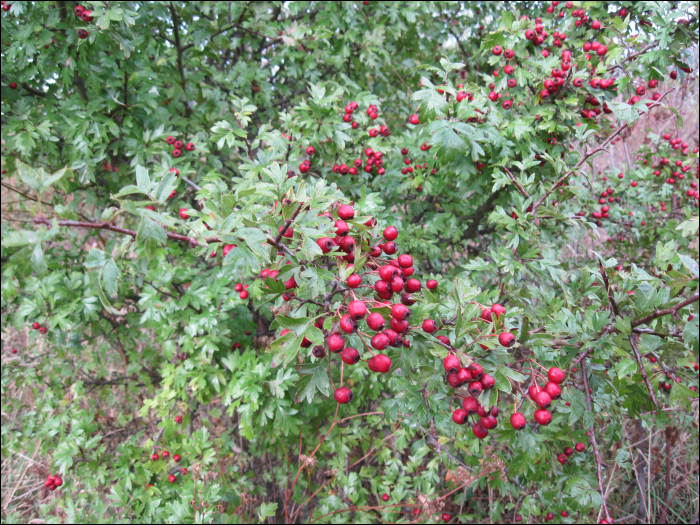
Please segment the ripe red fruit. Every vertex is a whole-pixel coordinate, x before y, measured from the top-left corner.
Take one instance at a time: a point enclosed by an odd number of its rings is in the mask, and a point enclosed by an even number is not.
[[[493,315],[494,313],[497,318],[504,314],[505,314],[506,310],[502,305],[498,304],[494,304],[491,308],[491,312]]]
[[[183,476],[187,475],[188,473],[187,468],[183,468],[181,469],[180,470],[180,475]]]
[[[353,397],[352,391],[346,387],[341,387],[336,389],[334,393],[334,398],[336,402],[342,404],[346,404],[352,401]]]
[[[356,300],[350,302],[348,306],[348,312],[353,319],[358,320],[364,318],[367,313],[367,308],[365,303],[361,301]]]
[[[176,139],[172,136],[168,136],[166,139],[166,143],[169,145],[175,144],[174,143]]]
[[[545,390],[538,392],[535,396],[534,401],[540,408],[545,409],[552,405],[552,398]]]
[[[393,241],[398,237],[398,233],[397,229],[393,226],[390,226],[385,229],[383,233],[383,237],[388,241]]]
[[[384,502],[388,502],[390,498],[388,494],[386,493],[384,493],[381,497]]]
[[[170,457],[170,455],[169,451],[166,450],[162,452],[162,457],[165,461],[166,460]]]
[[[575,78],[573,81],[573,85],[578,88],[582,87],[583,83],[583,80],[580,78]]]
[[[504,332],[500,334],[499,335],[498,340],[501,345],[508,348],[514,345],[516,340],[514,335],[512,333],[508,332]]]
[[[367,324],[370,329],[376,332],[381,331],[385,329],[386,323],[384,318],[379,312],[375,312],[370,314],[367,318]]]
[[[47,333],[47,328],[42,326],[42,327],[39,328],[39,333],[43,335]]]
[[[406,305],[400,304],[394,304],[391,308],[391,317],[398,320],[402,320],[407,319],[410,315],[410,311]]]
[[[159,455],[157,453],[153,453],[155,454],[152,454],[151,459],[153,461],[158,461],[159,459]]]
[[[492,415],[488,415],[487,413],[487,415],[480,418],[480,421],[483,426],[488,430],[495,428],[497,425],[497,419]]]
[[[408,268],[412,266],[413,266],[413,260],[411,256],[406,254],[401,254],[397,259],[398,263],[401,268]]]
[[[180,208],[179,210],[179,214],[182,219],[188,219],[189,217],[189,216],[186,211],[186,208]]]
[[[34,322],[33,324],[32,322],[32,329],[38,330],[41,326],[38,322]]]
[[[518,412],[511,415],[510,420],[511,426],[516,430],[521,430],[527,426],[527,422],[523,414]]]
[[[247,299],[249,294],[247,290],[242,290],[239,294],[239,298],[243,300]]]
[[[561,512],[561,516],[567,518],[565,517],[569,517],[569,515],[567,511],[566,510],[562,510]]]
[[[423,321],[422,326],[423,331],[424,331],[431,334],[437,331],[437,325],[435,321],[431,319],[426,319],[428,320]]]
[[[583,443],[578,442],[578,443],[575,444],[575,450],[580,453],[585,451],[586,447],[587,446]]]
[[[348,205],[341,205],[338,209],[338,216],[343,220],[349,220],[354,218],[354,209],[352,206]]]
[[[195,144],[191,142],[190,142],[186,144],[185,149],[188,151],[193,151],[195,148]]]
[[[479,380],[485,390],[492,388],[495,384],[495,380],[493,377],[488,374],[483,374],[482,378]]]
[[[368,366],[371,370],[375,372],[384,373],[388,372],[391,366],[391,359],[387,356],[383,354],[377,354],[368,360]],[[377,335],[383,335],[382,333]]]
[[[169,475],[168,479],[170,483],[175,483],[176,479],[176,476],[172,474],[170,475]]]
[[[421,290],[421,284],[419,280],[415,279],[410,279],[406,282],[405,286],[405,290],[410,293],[415,293]]]
[[[568,456],[570,456],[574,454],[574,452],[573,448],[569,447],[567,447],[564,449],[564,453]]]
[[[492,50],[493,55],[501,55],[503,50],[501,46],[497,45],[498,46],[494,46]]]
[[[312,353],[316,358],[320,359],[324,358],[326,354],[325,349],[321,346],[317,345],[312,349]]]
[[[176,462],[180,462],[181,460],[181,456],[178,454],[174,454],[173,456],[173,460]]]
[[[362,277],[356,274],[353,274],[348,277],[347,282],[347,286],[351,288],[356,288],[361,285],[362,281]]]
[[[487,437],[488,435],[488,430],[480,423],[476,423],[472,428],[473,433],[475,437],[479,439],[483,439]]]
[[[183,416],[175,416],[174,420],[176,424],[181,424],[183,420],[182,417]]]
[[[315,153],[315,148],[312,146],[308,146],[306,149],[306,154],[310,156],[313,156]]]
[[[565,373],[560,369],[556,367],[551,367],[548,372],[548,379],[552,382],[557,384],[561,384],[565,379]]]
[[[487,308],[481,311],[481,319],[487,322],[492,322],[492,319],[491,310]]]
[[[360,359],[359,353],[356,349],[351,347],[346,347],[341,353],[341,357],[342,361],[349,365],[353,365],[357,363]]]
[[[349,232],[349,227],[346,222],[342,220],[337,220],[339,221],[335,221],[336,234],[340,237],[345,237]]]
[[[410,124],[417,125],[420,123],[419,118],[420,117],[416,114],[412,114],[409,118],[409,120]]]
[[[548,382],[544,387],[544,391],[554,400],[559,399],[561,396],[562,391],[558,384],[552,382]]]
[[[460,369],[461,365],[458,357],[454,354],[449,354],[443,359],[443,364],[445,371],[449,373],[451,372],[455,372]]]
[[[474,381],[469,385],[468,390],[470,395],[474,397],[478,397],[483,391],[483,387],[481,383],[478,381]]]
[[[56,487],[58,487],[62,485],[63,483],[62,478],[59,476],[57,475],[53,477],[53,485]]]
[[[564,464],[568,463],[568,457],[563,453],[562,453],[558,455],[557,458],[560,464],[564,465]]]
[[[480,407],[478,400],[475,397],[471,396],[463,399],[463,406],[464,410],[470,414],[475,414]]]
[[[445,512],[441,514],[441,519],[446,522],[450,521],[451,517],[451,514]]]
[[[172,153],[173,157],[178,158],[182,155],[182,151],[179,149],[174,149]]]
[[[534,417],[538,424],[543,426],[547,426],[551,422],[552,418],[552,414],[548,410],[544,409],[539,409],[534,412]]]
[[[390,343],[390,339],[385,333],[379,332],[373,336],[371,340],[371,344],[373,348],[380,351],[384,350],[388,347]]]
[[[331,239],[327,237],[322,237],[316,241],[317,244],[324,254],[325,254],[329,253],[332,249],[334,245]]]
[[[285,238],[292,238],[294,233],[292,228],[291,227],[287,227],[282,236]],[[280,226],[278,230],[280,233],[284,230],[284,226]]]
[[[452,414],[452,418],[455,423],[459,425],[461,425],[465,424],[468,418],[468,413],[464,409],[458,408]]]
[[[351,316],[346,314],[342,316],[340,320],[339,325],[342,330],[347,333],[352,333],[356,332],[358,325],[356,321],[351,318]]]
[[[436,280],[428,280],[426,284],[427,288],[431,290],[434,290],[436,287],[437,289],[438,284]]]
[[[345,341],[343,336],[337,333],[334,333],[329,335],[326,339],[326,344],[329,350],[334,353],[339,353],[343,349],[345,345]]]
[[[78,28],[77,33],[78,38],[83,39],[84,39],[88,38],[89,35],[87,31],[83,29],[79,29]]]

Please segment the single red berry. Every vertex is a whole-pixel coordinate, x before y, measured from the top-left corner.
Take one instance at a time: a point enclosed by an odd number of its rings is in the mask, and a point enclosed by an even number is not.
[[[248,291],[246,290],[244,290],[239,293],[239,298],[243,300],[247,299],[248,297]]]
[[[420,123],[419,118],[420,117],[416,114],[412,114],[409,119],[410,124],[417,125]]]
[[[464,409],[458,408],[452,414],[452,418],[455,423],[459,425],[461,425],[465,424],[468,418],[468,413]]]
[[[340,219],[345,220],[349,220],[354,218],[354,209],[352,206],[348,205],[341,205],[338,209],[338,215]]]
[[[174,454],[173,456],[173,460],[176,462],[180,462],[181,460],[181,456],[178,454]]]
[[[552,405],[552,397],[544,390],[537,393],[534,400],[535,402],[540,408],[545,409]]]
[[[169,451],[166,450],[162,452],[162,457],[165,461],[166,460],[170,457],[170,455]]]
[[[377,332],[384,330],[386,326],[386,323],[384,318],[379,312],[375,312],[370,314],[367,318],[367,324],[370,329]]]
[[[155,454],[152,454],[151,459],[153,461],[158,461],[159,459],[159,455],[157,453],[153,453]]]
[[[539,409],[534,412],[534,417],[538,424],[545,426],[551,422],[552,418],[552,414],[548,410],[544,409]]]
[[[488,435],[488,430],[479,422],[474,425],[472,429],[474,436],[479,439],[483,439],[487,437]]]
[[[427,288],[431,290],[434,290],[436,287],[437,289],[438,284],[436,280],[428,280],[426,284]]]
[[[518,412],[511,415],[510,420],[511,426],[516,430],[520,430],[526,427],[527,422],[523,414]]]
[[[443,364],[445,371],[449,373],[451,372],[455,372],[461,368],[461,364],[458,357],[454,354],[449,354],[443,359]]]
[[[501,345],[508,348],[514,345],[516,340],[514,335],[512,333],[508,332],[504,332],[500,334],[499,335],[498,340]]]
[[[353,274],[348,277],[347,282],[347,286],[350,288],[356,288],[362,284],[362,277],[356,274]]]
[[[574,452],[573,448],[569,447],[567,447],[564,449],[564,453],[568,456],[570,456],[574,454]]]
[[[38,330],[41,326],[38,322],[34,322],[33,324],[32,322],[32,329]]]
[[[544,391],[549,394],[552,400],[560,399],[562,391],[561,388],[557,384],[550,381],[544,387]]]
[[[175,483],[176,481],[176,476],[172,474],[168,476],[168,479],[170,483]]]
[[[580,453],[585,451],[586,447],[587,446],[583,443],[581,443],[579,442],[575,444],[575,450]]]
[[[175,416],[174,420],[177,425],[181,424],[183,420],[182,416],[178,416],[180,415],[176,416]]]
[[[560,464],[564,465],[564,464],[568,463],[568,457],[563,453],[562,453],[557,456],[557,460],[558,460]]]
[[[326,339],[326,344],[329,350],[334,353],[337,353],[341,352],[345,345],[345,341],[343,336],[337,333],[334,333],[329,335]]]
[[[388,502],[390,498],[388,494],[386,493],[384,493],[381,497],[384,502]]]
[[[390,345],[390,340],[388,336],[382,332],[379,332],[372,337],[371,342],[372,347],[377,350],[382,351],[386,349]]]
[[[431,319],[426,319],[428,320],[423,321],[422,326],[423,331],[424,331],[431,334],[437,331],[437,325],[435,321]]]
[[[557,384],[561,384],[565,379],[565,373],[560,369],[556,367],[551,367],[548,372],[548,377],[550,381]]]
[[[392,226],[389,226],[384,230],[383,234],[384,238],[388,241],[394,241],[398,236],[398,232],[396,228]]]
[[[77,31],[77,35],[79,39],[85,39],[89,37],[88,31],[87,31],[83,29],[78,29]]]
[[[356,349],[351,347],[346,347],[341,353],[341,357],[342,361],[349,365],[353,365],[357,363],[360,359],[359,353]]]
[[[346,387],[341,387],[336,389],[334,393],[334,398],[336,402],[342,404],[346,404],[352,401],[353,397],[352,391]]]
[[[185,208],[180,208],[179,213],[180,217],[183,219],[188,219],[189,217],[189,215],[187,213],[187,209]]]

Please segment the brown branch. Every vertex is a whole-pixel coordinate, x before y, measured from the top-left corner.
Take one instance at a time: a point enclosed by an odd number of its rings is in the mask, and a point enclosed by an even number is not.
[[[296,218],[304,206],[305,204],[301,203],[289,219],[287,219],[283,225],[281,230],[280,230],[275,238],[271,243],[268,238],[267,243],[272,245],[278,248],[282,237],[285,233],[291,224]]]
[[[62,220],[57,222],[58,226],[83,228],[94,229],[103,229],[130,236],[135,239],[137,235],[136,231],[118,227],[108,223],[85,222],[69,220]],[[217,237],[204,238],[206,244],[202,244],[194,238],[188,236],[166,231],[166,236],[171,239],[188,243],[191,246],[206,246],[209,244],[221,242],[221,240]],[[53,223],[44,217],[36,217],[33,222],[36,224],[43,224],[50,227]]]
[[[631,333],[628,338],[633,350],[640,372],[647,387],[650,398],[658,411],[658,405],[654,391],[649,379],[636,343],[636,338],[635,334]],[[614,299],[612,291],[605,270],[600,263],[600,270],[607,292],[609,301],[612,309],[616,317],[621,317],[618,307]]]
[[[516,186],[522,195],[527,198],[530,198],[530,196],[527,192],[522,186],[515,178],[508,168],[504,167],[503,167],[506,172],[512,181]]]
[[[569,171],[559,178],[532,207],[532,214],[535,215],[539,207],[548,196],[557,188],[561,185],[574,173],[578,171],[579,167],[591,157],[601,151],[617,136],[625,129],[629,127],[629,123],[626,123],[620,127],[613,133],[600,145],[589,152],[585,153],[579,162],[575,165],[573,169]],[[664,97],[675,90],[675,87],[663,93],[658,101],[654,102],[648,106],[648,111],[660,105]]]
[[[630,55],[623,60],[618,64],[617,64],[609,69],[608,68],[608,72],[614,71],[614,70],[619,68],[622,69],[622,64],[628,62],[645,53],[651,49],[659,44],[658,40],[657,42],[653,42],[638,52]]]
[[[612,523],[605,499],[605,492],[603,488],[602,471],[603,462],[599,451],[595,435],[595,412],[594,412],[587,372],[585,361],[581,362],[582,370],[582,374],[586,399],[589,411],[593,416],[593,421],[589,430],[589,436],[593,449],[596,462],[598,486],[598,491],[601,496],[604,515],[608,523]]]
[[[35,96],[41,97],[45,97],[46,93],[42,91],[37,90],[28,85],[29,84],[22,82],[24,83],[21,83],[22,88],[31,94]]]
[[[171,13],[175,41],[174,43],[177,54],[177,65],[181,80],[181,86],[185,100],[185,110],[187,118],[191,113],[191,109],[188,102],[185,90],[186,82],[183,61],[183,49],[181,45],[179,29],[179,19],[174,6],[172,2],[169,2],[169,9]]]
[[[632,321],[631,325],[633,328],[640,325],[644,325],[648,324],[655,319],[669,314],[674,314],[684,307],[694,302],[697,302],[700,298],[700,293],[696,292],[692,296],[673,307],[664,310],[656,311],[656,312],[638,320]]]

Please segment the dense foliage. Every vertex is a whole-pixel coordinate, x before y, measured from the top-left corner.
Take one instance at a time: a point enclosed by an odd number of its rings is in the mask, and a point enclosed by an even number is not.
[[[32,470],[43,491],[32,512],[49,521],[220,522],[551,521],[608,523],[617,517],[607,498],[616,469],[632,482],[639,473],[628,429],[698,428],[698,133],[683,136],[682,110],[668,105],[677,93],[697,92],[698,12],[692,2],[84,2],[3,2],[2,25],[2,460],[39,453],[46,459]],[[646,137],[621,168],[599,160],[634,132]],[[27,519],[3,488],[3,520]],[[668,500],[665,509],[691,521],[697,512]],[[685,452],[691,466],[698,460],[697,438]]]

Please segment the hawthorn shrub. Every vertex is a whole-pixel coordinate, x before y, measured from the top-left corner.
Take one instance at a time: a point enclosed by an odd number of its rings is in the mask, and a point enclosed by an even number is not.
[[[667,435],[666,492],[655,509],[640,505],[635,519],[697,519],[697,508],[680,503],[689,484],[697,491],[697,472],[689,470],[669,497],[669,453],[679,429],[697,428],[698,341],[698,133],[683,133],[682,109],[667,106],[671,93],[697,91],[698,4],[621,2],[477,3],[75,2],[2,2],[2,310],[3,518],[12,521],[203,522],[570,521],[612,523],[644,482],[635,436]],[[634,130],[647,136],[640,148],[628,154],[626,169],[597,169],[595,162]],[[680,458],[697,469],[697,435]],[[37,483],[25,494],[14,493],[27,474]]]

